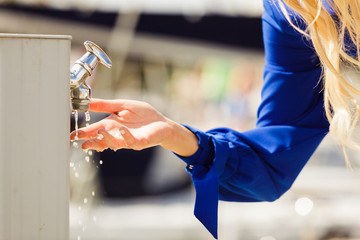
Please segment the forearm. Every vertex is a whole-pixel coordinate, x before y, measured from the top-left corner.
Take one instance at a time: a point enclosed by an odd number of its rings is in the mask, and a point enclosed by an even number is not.
[[[167,119],[168,123],[170,127],[168,133],[168,134],[164,140],[160,145],[161,146],[166,149],[171,151],[183,157],[187,157],[191,156],[197,151],[199,147],[198,143],[198,139],[196,135],[191,132],[190,130],[183,126],[169,119]]]

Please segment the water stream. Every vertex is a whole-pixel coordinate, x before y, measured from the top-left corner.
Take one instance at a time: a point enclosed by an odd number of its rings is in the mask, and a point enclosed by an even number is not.
[[[74,140],[72,144],[73,144],[73,147],[78,148],[78,144],[77,140],[79,140],[78,135],[78,112],[79,111],[75,110],[71,113],[74,115],[75,129],[75,136]]]
[[[85,120],[87,124],[90,120],[90,115],[89,111],[86,111],[85,114]]]
[[[74,115],[75,137],[73,142],[72,140],[72,146],[80,155],[73,159],[70,163],[70,168],[72,171],[75,187],[78,186],[76,190],[79,192],[75,195],[79,195],[73,200],[78,201],[78,206],[74,216],[77,221],[79,228],[83,232],[87,229],[86,222],[88,217],[86,213],[91,211],[91,206],[92,201],[95,197],[95,191],[94,186],[85,191],[81,189],[89,183],[86,183],[87,175],[90,174],[88,171],[95,166],[84,165],[92,162],[95,163],[93,159],[93,154],[92,150],[85,150],[80,152],[78,139],[79,140],[78,132],[79,128],[79,112],[75,110],[72,114]],[[89,126],[91,118],[90,119],[90,114],[87,110],[85,113],[85,126]],[[82,238],[81,234],[78,233],[74,236],[76,240],[81,240]],[[97,220],[96,216],[92,216],[90,220],[94,222]],[[80,157],[79,156],[84,156],[84,158]]]

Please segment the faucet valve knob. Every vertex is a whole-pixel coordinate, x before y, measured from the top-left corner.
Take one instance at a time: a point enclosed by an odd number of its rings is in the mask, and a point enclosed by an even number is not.
[[[101,63],[107,67],[110,68],[112,67],[112,62],[105,52],[97,45],[94,43],[90,41],[86,41],[85,40],[84,45],[87,51],[93,54],[97,57],[100,62]]]

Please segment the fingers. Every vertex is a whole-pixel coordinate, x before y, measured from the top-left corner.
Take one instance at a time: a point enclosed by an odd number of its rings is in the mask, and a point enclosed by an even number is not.
[[[113,113],[118,112],[122,110],[125,103],[125,101],[123,100],[110,100],[96,99],[92,98],[90,103],[90,107],[89,110],[91,111],[98,112]]]
[[[134,136],[131,133],[129,129],[123,126],[119,128],[119,133],[114,136],[104,129],[99,129],[98,133],[101,137],[102,141],[111,149],[115,151],[122,148],[129,148],[137,150],[139,150],[136,145],[136,140]]]
[[[131,113],[137,115],[141,113],[147,112],[148,114],[152,114],[156,112],[156,110],[149,104],[145,102],[133,100],[126,100],[120,99],[114,100],[92,99],[91,98],[90,107],[89,111],[100,112],[110,113],[114,113],[117,115],[122,112],[124,112],[121,114],[125,115]]]
[[[125,148],[137,150],[141,150],[143,148],[138,146],[137,146],[135,137],[132,135],[129,129],[125,127],[121,127],[119,130],[119,135],[115,136],[111,135],[109,132],[104,129],[99,129],[98,134],[101,138],[96,138],[85,141],[82,145],[83,150],[84,149],[93,149],[97,151],[102,151],[108,148],[109,148],[115,151],[122,148]]]
[[[119,138],[117,138],[113,136],[107,131],[104,129],[99,129],[98,134],[102,136],[102,140],[104,141],[108,148],[109,148],[115,151],[119,149],[120,148],[122,148],[124,144],[121,144],[121,142],[125,142],[117,136]]]
[[[125,127],[121,127],[118,132],[119,133],[114,136],[109,133],[109,132],[102,128],[97,131],[97,138],[91,139],[86,141],[82,144],[82,148],[85,149],[93,149],[97,151],[102,151],[108,148],[112,149],[114,151],[118,150],[122,148],[129,148],[135,141],[134,137],[132,135],[129,130]],[[125,142],[125,138],[126,136],[126,140]]]
[[[103,140],[96,138],[85,141],[82,145],[82,149],[91,149],[95,150],[99,152],[103,151],[109,147],[107,145]]]
[[[105,128],[104,124],[105,123],[101,121],[96,123],[95,123],[88,126],[80,129],[79,128],[77,132],[75,130],[70,133],[70,140],[75,140],[76,134],[78,138],[78,140],[84,139],[87,139],[96,138],[98,134],[98,129]]]

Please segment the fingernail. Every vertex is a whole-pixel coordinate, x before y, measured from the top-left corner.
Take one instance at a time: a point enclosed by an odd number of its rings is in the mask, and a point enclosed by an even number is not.
[[[102,139],[104,138],[104,135],[101,133],[105,130],[103,129],[99,129],[97,132],[97,138],[101,140]]]
[[[125,135],[125,130],[124,129],[120,129],[120,133],[123,135]]]

